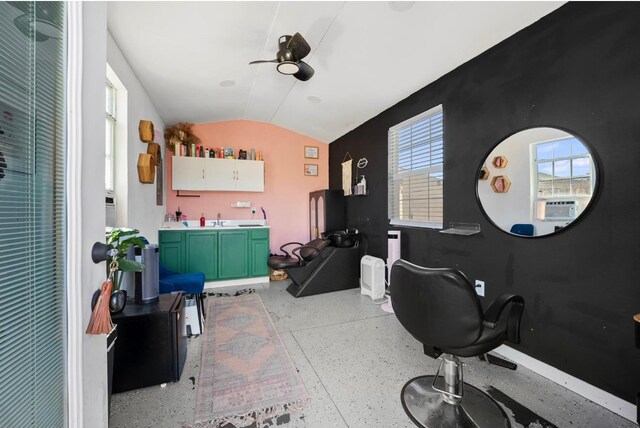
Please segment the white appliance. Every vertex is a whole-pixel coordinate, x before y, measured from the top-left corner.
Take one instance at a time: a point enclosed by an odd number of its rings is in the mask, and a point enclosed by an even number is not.
[[[390,277],[392,264],[396,261],[401,258],[400,252],[401,250],[401,231],[388,231],[388,256],[387,260],[388,278],[388,282],[391,283],[391,279]]]
[[[105,223],[106,227],[116,227],[116,208],[115,195],[107,193],[105,199],[106,217],[106,221]]]
[[[387,261],[388,283],[391,284],[391,269],[394,262],[401,258],[401,232],[397,230],[392,231],[388,231],[388,254]],[[387,301],[381,307],[385,312],[392,313],[394,312],[391,301],[391,297],[389,295]]]
[[[195,299],[185,299],[185,321],[183,334],[187,336],[190,334],[193,335],[198,335],[202,334],[202,327],[198,311],[198,301]]]
[[[574,200],[565,200],[561,201],[546,201],[541,218],[546,221],[555,221],[572,220],[576,218],[577,210],[577,202]]]
[[[361,294],[368,295],[374,300],[383,299],[385,292],[385,267],[384,262],[382,259],[366,255],[361,259],[360,280]]]

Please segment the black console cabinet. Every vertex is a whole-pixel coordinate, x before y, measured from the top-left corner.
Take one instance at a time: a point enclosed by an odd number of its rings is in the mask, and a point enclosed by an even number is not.
[[[113,384],[113,392],[117,393],[135,389],[179,380],[185,363],[187,350],[187,341],[185,323],[185,297],[182,291],[168,294],[161,294],[158,301],[146,304],[136,304],[129,300],[123,312],[112,316],[113,321],[117,326],[118,336],[115,346]]]

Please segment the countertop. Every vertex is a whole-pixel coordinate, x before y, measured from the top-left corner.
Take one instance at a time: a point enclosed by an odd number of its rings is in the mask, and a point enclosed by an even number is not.
[[[246,230],[253,229],[258,229],[271,228],[267,225],[265,220],[220,220],[222,226],[215,225],[219,221],[215,220],[206,220],[204,227],[201,227],[199,220],[191,220],[183,222],[168,222],[158,229],[161,231],[187,231],[210,230],[225,230],[242,229]]]

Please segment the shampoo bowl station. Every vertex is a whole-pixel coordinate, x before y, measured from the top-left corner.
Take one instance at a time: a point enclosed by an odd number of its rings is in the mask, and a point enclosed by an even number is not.
[[[286,290],[295,297],[301,297],[358,287],[359,269],[359,249],[357,245],[360,236],[357,232],[341,231],[325,234],[325,238],[317,238],[305,244],[297,242],[292,242],[281,245],[280,250],[286,255],[278,256],[271,256],[268,261],[269,267],[273,269],[284,269],[287,273],[292,282]]]

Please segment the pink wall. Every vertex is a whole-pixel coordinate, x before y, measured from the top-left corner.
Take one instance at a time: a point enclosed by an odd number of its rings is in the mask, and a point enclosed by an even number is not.
[[[229,121],[194,125],[193,131],[202,140],[204,147],[233,147],[236,154],[239,149],[261,151],[265,162],[265,192],[181,192],[181,194],[200,194],[199,198],[176,197],[177,192],[171,190],[172,176],[172,153],[168,149],[165,158],[165,169],[167,177],[166,204],[167,212],[175,212],[178,206],[191,220],[200,218],[203,211],[207,219],[215,219],[219,212],[223,219],[252,219],[251,210],[246,208],[231,208],[231,204],[237,201],[248,201],[258,209],[255,218],[262,218],[260,207],[265,208],[268,223],[271,227],[270,236],[271,252],[279,252],[279,247],[286,242],[296,241],[305,243],[309,241],[308,195],[310,191],[328,188],[328,145],[319,141],[268,123],[243,120]],[[317,146],[319,150],[319,159],[304,159],[304,146]],[[318,164],[318,176],[305,176],[303,172],[305,163]]]

